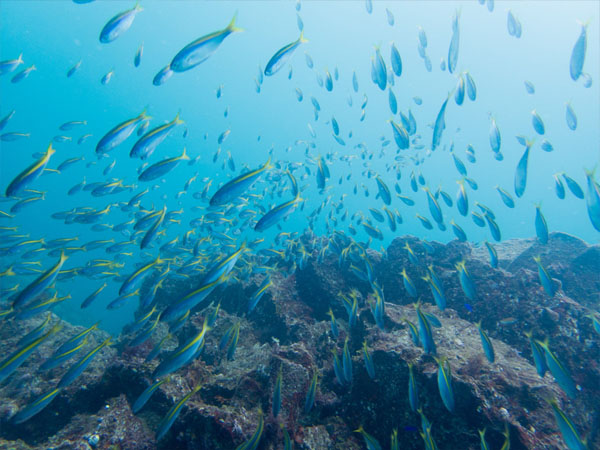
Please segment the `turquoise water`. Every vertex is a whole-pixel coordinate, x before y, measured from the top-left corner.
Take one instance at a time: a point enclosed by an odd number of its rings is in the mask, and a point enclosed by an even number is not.
[[[127,240],[125,235],[111,231],[92,232],[90,225],[68,224],[50,218],[51,214],[83,206],[102,209],[109,203],[125,202],[146,187],[151,187],[141,206],[182,210],[179,224],[171,224],[151,249],[140,253],[138,244],[130,247],[117,276],[95,281],[80,275],[57,283],[59,294],[73,296],[54,311],[73,323],[89,325],[102,318],[102,328],[115,333],[134,317],[135,301],[112,313],[105,306],[116,297],[121,281],[141,263],[157,256],[159,246],[190,230],[189,221],[206,213],[207,202],[192,197],[212,181],[209,193],[241,171],[264,164],[271,151],[277,166],[250,190],[265,210],[292,197],[283,169],[290,163],[301,166],[295,171],[305,203],[281,224],[284,231],[302,233],[307,227],[309,214],[326,202],[313,224],[314,233],[322,236],[336,229],[347,233],[351,215],[360,212],[370,218],[369,207],[381,208],[374,175],[379,173],[393,193],[398,163],[402,176],[398,186],[417,203],[411,208],[394,197],[391,204],[405,219],[396,232],[374,221],[385,238],[370,245],[378,250],[398,235],[411,234],[423,239],[447,242],[455,238],[448,221],[455,219],[475,244],[491,238],[488,228],[481,228],[441,202],[447,230],[426,230],[414,215],[418,213],[432,220],[424,191],[412,192],[409,181],[410,172],[421,173],[434,192],[439,186],[455,199],[459,175],[449,152],[451,145],[479,186],[477,191],[468,190],[471,211],[476,200],[493,209],[504,239],[534,236],[535,203],[540,203],[550,231],[564,231],[596,244],[599,236],[587,216],[586,203],[568,192],[565,201],[555,196],[553,174],[565,171],[585,189],[584,168],[592,169],[600,162],[599,15],[598,2],[497,2],[492,13],[477,2],[374,2],[372,15],[366,12],[364,2],[303,2],[298,13],[295,2],[141,2],[144,10],[137,15],[130,29],[108,45],[99,42],[99,31],[112,16],[133,6],[133,2],[99,1],[81,5],[66,1],[3,1],[0,55],[2,61],[23,56],[24,63],[12,74],[0,77],[0,116],[17,111],[2,132],[30,132],[30,137],[1,144],[0,182],[3,190],[56,135],[68,135],[73,141],[52,144],[56,151],[47,167],[55,169],[64,159],[80,156],[86,158],[61,173],[46,173],[29,187],[46,192],[44,200],[20,211],[14,219],[3,220],[2,226],[15,226],[32,239],[78,237],[77,245],[99,239]],[[177,127],[149,159],[150,164],[181,154],[182,147],[199,160],[192,166],[184,162],[162,179],[144,184],[136,179],[140,160],[127,156],[137,138],[135,134],[101,160],[93,151],[99,139],[115,125],[140,114],[145,107],[152,118],[150,129],[173,119],[178,112],[186,124]],[[391,41],[400,51],[404,70],[393,86],[400,112],[413,111],[424,148],[396,152],[389,119],[400,122],[388,107],[388,96],[371,81],[371,60],[378,45],[388,66]],[[233,33],[209,59],[189,72],[177,73],[162,86],[152,86],[152,78],[185,45],[202,35],[224,28],[236,12],[241,33]],[[477,99],[458,106],[451,95],[446,112],[446,126],[439,148],[430,153],[432,126],[442,103],[457,84],[457,74],[468,70],[477,85]],[[297,14],[303,19],[305,39],[282,70],[264,80],[257,94],[255,80],[277,49],[299,38]],[[577,21],[588,22],[584,72],[592,76],[591,88],[569,77],[569,56],[582,27]],[[116,178],[136,189],[96,199],[87,191],[68,197],[66,191],[85,177],[88,183]],[[536,139],[530,155],[527,187],[523,198],[514,197],[513,182],[515,169],[524,149],[514,137],[521,134]],[[212,227],[237,239],[265,237],[263,248],[273,247],[277,227],[259,234],[239,221]],[[456,10],[460,11],[460,45],[456,74],[440,70],[440,59],[446,59],[452,31],[451,22]],[[503,162],[495,161],[489,143],[490,115],[495,118],[502,136]],[[532,108],[541,115],[554,152],[545,153],[531,123]],[[101,249],[73,254],[63,268],[73,269],[92,259],[113,259]],[[317,190],[315,161],[320,154],[326,157],[331,175],[324,193]],[[426,31],[432,71],[428,72],[417,50],[419,25]],[[518,17],[523,29],[520,39],[508,35],[506,22],[508,8]],[[0,277],[2,289],[27,285],[35,276]],[[79,304],[106,280],[109,286],[89,309],[81,310]],[[134,217],[115,206],[101,223],[118,224]],[[577,129],[571,132],[565,121],[565,102],[570,102],[578,117]],[[497,184],[513,194],[517,207],[508,210],[494,188]],[[339,70],[331,92],[318,85],[316,77]],[[66,133],[57,129],[63,122],[85,119],[87,125]],[[12,75],[34,63],[37,69],[19,83],[11,83]],[[339,145],[332,136],[331,117],[336,119],[346,146]],[[477,163],[468,163],[464,152],[469,143],[475,148]],[[58,259],[41,252],[41,268],[47,269]],[[144,47],[141,65],[136,69],[132,59],[141,43]],[[4,270],[21,256],[3,255],[0,269]],[[316,121],[310,96],[316,97],[322,109]],[[177,197],[188,179],[198,174],[187,193]],[[354,218],[358,241],[369,238]],[[69,79],[65,73],[81,59],[81,68]],[[115,75],[106,86],[99,81],[111,69]],[[525,79],[536,85],[534,95],[526,94]],[[221,146],[217,137],[228,128],[232,132]],[[7,213],[14,201],[5,198],[0,208]],[[117,164],[107,177],[102,170],[115,159]],[[235,161],[235,172],[226,165],[228,151]],[[393,27],[386,20],[386,7],[395,15]],[[94,135],[79,146],[76,141],[86,132]],[[353,71],[360,85],[357,94],[352,89]],[[360,109],[365,95],[368,99],[363,122]],[[314,69],[307,67],[305,54],[312,56]],[[208,231],[198,231],[193,239],[209,235]],[[296,89],[302,89],[303,101],[297,101]],[[416,96],[423,98],[420,107],[412,99]],[[392,142],[382,150],[382,138]],[[220,146],[221,150],[216,162],[212,159]],[[337,225],[328,217],[333,210]],[[345,210],[349,219],[340,221]],[[308,124],[316,131],[313,139]]]

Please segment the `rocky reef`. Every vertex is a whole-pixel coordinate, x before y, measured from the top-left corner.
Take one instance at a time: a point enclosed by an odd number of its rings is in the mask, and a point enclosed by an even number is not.
[[[245,280],[234,280],[213,292],[175,337],[166,339],[165,353],[198,332],[205,317],[221,302],[215,326],[209,331],[202,355],[172,375],[137,415],[130,408],[142,391],[152,383],[152,374],[161,357],[145,363],[147,353],[169,332],[162,322],[150,340],[134,349],[127,345],[132,337],[124,333],[113,347],[104,348],[77,381],[62,390],[48,407],[29,420],[16,426],[10,419],[24,405],[55,386],[66,368],[38,372],[38,366],[58,345],[80,328],[64,322],[62,330],[46,342],[14,373],[0,385],[0,449],[233,449],[254,434],[262,410],[266,421],[258,449],[283,449],[283,427],[288,431],[297,450],[365,449],[362,437],[353,431],[361,425],[387,449],[392,429],[397,428],[403,449],[423,449],[420,415],[412,411],[408,401],[409,362],[413,364],[422,410],[433,425],[432,434],[440,449],[480,449],[478,429],[487,428],[486,437],[491,448],[501,448],[505,424],[509,425],[511,449],[566,449],[547,399],[555,398],[593,448],[600,448],[600,338],[587,315],[600,304],[600,248],[561,233],[553,233],[545,246],[534,240],[513,240],[496,245],[500,267],[491,268],[486,249],[455,241],[445,245],[434,243],[431,255],[416,237],[396,238],[384,254],[368,250],[375,276],[385,295],[385,330],[378,328],[368,305],[373,290],[332,254],[319,259],[316,250],[298,270],[271,272],[272,286],[251,313],[247,313],[247,301],[266,276],[259,273]],[[451,368],[456,406],[451,414],[441,400],[437,383],[437,362],[413,342],[404,319],[417,323],[413,297],[408,296],[402,281],[403,268],[413,280],[423,303],[422,309],[438,317],[442,326],[433,329],[438,354],[446,357]],[[537,375],[527,335],[530,330],[537,339],[549,338],[549,346],[571,373],[579,392],[569,400],[548,372],[543,379]],[[20,338],[44,319],[39,317],[23,321],[0,321],[0,354],[3,358],[14,351]],[[347,336],[352,357],[353,383],[342,386],[333,371],[333,348],[340,353]],[[158,424],[172,406],[199,383],[202,388],[188,400],[169,432],[158,443],[154,436]],[[172,277],[166,280],[155,301],[161,306],[184,294],[199,280]],[[434,306],[428,284],[422,280],[428,264],[433,264],[446,293],[447,307],[443,312]],[[478,296],[468,302],[461,288],[454,264],[464,259]],[[340,292],[348,294],[352,288],[358,291],[359,317],[350,330]],[[218,346],[227,329],[240,321],[239,343],[232,360]],[[540,255],[558,290],[552,298],[542,290],[533,256]],[[476,323],[480,322],[493,341],[496,357],[494,364],[486,361]],[[272,414],[272,395],[279,370],[282,374],[282,407],[276,419]],[[319,374],[314,408],[304,413],[305,397],[314,372]],[[375,367],[375,379],[368,376],[361,351],[365,339]],[[339,337],[332,336],[328,312],[330,307],[338,321]],[[98,330],[88,344],[91,349],[107,337]],[[405,244],[413,249],[420,264],[410,263]]]

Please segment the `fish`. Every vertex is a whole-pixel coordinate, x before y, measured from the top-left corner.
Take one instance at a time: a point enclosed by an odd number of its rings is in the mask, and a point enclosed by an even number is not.
[[[563,184],[559,177],[560,174],[554,174],[553,176],[555,183],[555,192],[556,194],[559,199],[564,199],[566,194],[564,185]]]
[[[570,102],[566,102],[566,121],[567,125],[570,130],[575,131],[577,127],[577,117],[574,111]]]
[[[370,378],[374,380],[375,378],[375,370],[373,361],[369,352],[368,349],[366,339],[363,343],[363,356],[365,364],[365,367]]]
[[[426,315],[421,311],[419,302],[418,304],[417,302],[416,309],[418,319],[419,329],[419,337],[425,353],[430,354],[436,354],[436,346],[433,338],[433,334],[430,323]]]
[[[119,124],[113,128],[101,138],[96,147],[96,154],[100,156],[107,153],[126,140],[133,132],[140,122],[146,121],[150,120],[150,116],[147,115],[145,109],[140,115]]]
[[[378,174],[376,177],[376,181],[378,189],[379,195],[386,205],[390,205],[391,203],[391,195],[390,191],[388,187],[381,177]]]
[[[548,369],[544,349],[539,345],[539,341],[533,338],[533,332],[527,331],[523,333],[528,338],[532,352],[533,357],[537,372],[539,376],[543,378]]]
[[[498,192],[504,204],[509,208],[514,208],[515,205],[514,200],[508,191],[498,186],[494,187]]]
[[[358,429],[354,430],[354,432],[362,434],[367,450],[382,450],[382,448],[377,439],[365,431],[361,424]]]
[[[46,167],[51,157],[56,151],[50,143],[45,153],[39,159],[16,176],[7,187],[5,191],[5,197],[13,197],[18,196],[19,193],[24,190],[40,176]]]
[[[448,66],[448,70],[450,73],[454,73],[457,63],[458,59],[459,45],[460,39],[459,22],[460,16],[458,11],[454,14],[452,26],[453,32],[448,52],[448,58],[447,56]]]
[[[534,260],[538,267],[538,275],[543,288],[547,295],[551,297],[555,296],[555,292],[554,285],[552,279],[544,266],[542,265],[540,256],[533,256]]]
[[[122,12],[113,17],[105,24],[100,33],[99,40],[102,43],[109,43],[115,40],[130,28],[137,14],[144,9],[137,2],[133,8]]]
[[[55,388],[51,390],[42,394],[29,404],[23,408],[16,414],[12,417],[11,422],[16,425],[16,424],[20,424],[28,420],[37,414],[49,405],[56,396],[60,393],[61,389],[59,388]]]
[[[553,410],[555,418],[564,442],[570,450],[586,450],[589,448],[586,440],[581,438],[575,426],[569,417],[559,408],[557,400],[553,398],[547,400]]]
[[[390,440],[391,440],[390,445],[390,450],[400,450],[400,445],[398,439],[398,430],[394,427]]]
[[[409,373],[409,383],[408,387],[409,401],[410,406],[413,412],[417,412],[419,409],[418,386],[417,386],[415,377],[414,376],[414,365],[410,362],[408,363]]]
[[[450,366],[446,358],[438,358],[434,356],[434,358],[438,365],[438,369],[437,382],[441,398],[445,406],[450,412],[454,412],[455,404],[454,392],[452,386],[452,379]]]
[[[101,79],[101,83],[102,85],[106,85],[111,81],[113,76],[114,76],[114,69],[112,69],[107,72],[107,73],[103,75]]]
[[[407,129],[402,124],[398,124],[392,120],[389,120],[390,125],[391,124],[393,132],[394,140],[397,146],[400,150],[404,150],[410,148],[410,141]]]
[[[471,101],[475,101],[477,96],[477,90],[475,82],[472,77],[470,73],[468,71],[464,73],[465,79],[466,88],[467,96]]]
[[[149,386],[138,396],[136,400],[132,406],[132,413],[136,414],[142,409],[150,398],[159,387],[166,382],[170,382],[170,376],[169,376],[157,381]]]
[[[55,265],[42,274],[22,290],[15,298],[12,305],[14,309],[21,309],[32,303],[43,291],[54,283],[64,263],[69,258],[63,252]]]
[[[183,160],[190,160],[186,153],[186,148],[184,148],[182,154],[178,156],[170,158],[165,159],[152,165],[147,168],[138,176],[138,180],[146,182],[154,180],[161,177],[165,175],[171,171]]]
[[[393,73],[398,77],[400,77],[402,73],[402,60],[399,52],[395,44],[393,42],[391,45],[391,61]]]
[[[248,301],[248,313],[250,313],[256,306],[268,288],[274,285],[269,276],[267,276],[257,290]]]
[[[31,65],[13,76],[11,80],[11,83],[16,83],[20,82],[29,76],[31,72],[37,70],[36,66],[35,65]]]
[[[9,377],[16,369],[20,367],[34,350],[61,329],[61,325],[56,324],[47,332],[41,336],[18,349],[1,362],[0,363],[0,383]]]
[[[135,67],[139,67],[141,63],[141,58],[142,60],[144,46],[143,43],[141,43],[136,52],[134,58],[134,65]]]
[[[375,56],[372,60],[371,70],[372,78],[374,82],[382,91],[386,89],[388,77],[387,72],[387,66],[384,60],[379,47],[375,47]]]
[[[529,154],[533,142],[529,141],[528,140],[526,148],[518,164],[515,172],[514,183],[514,187],[515,193],[519,198],[523,196],[526,187],[527,179],[528,162]]]
[[[496,123],[495,118],[491,117],[491,123],[489,133],[489,138],[490,146],[493,152],[497,154],[500,152],[501,146],[501,135],[498,127]]]
[[[352,359],[348,345],[349,338],[346,338],[344,344],[343,352],[342,357],[342,371],[344,379],[347,384],[351,384],[352,382],[353,376]]]
[[[158,216],[146,233],[140,243],[140,250],[146,248],[155,238],[158,233],[158,230],[163,223],[166,213],[167,208],[165,204],[163,208],[160,212]]]
[[[88,353],[76,363],[72,365],[69,369],[63,376],[58,383],[56,387],[63,388],[71,384],[87,367],[92,360],[102,348],[112,344],[112,339],[108,338]]]
[[[456,204],[460,214],[466,216],[468,212],[468,197],[464,186],[464,182],[461,180],[457,182],[459,186],[456,197]]]
[[[165,358],[156,368],[153,373],[153,378],[160,378],[173,372],[182,367],[194,358],[199,348],[203,345],[206,334],[210,329],[208,326],[207,320],[205,320],[201,331],[184,345],[177,349]]]
[[[481,450],[490,450],[490,448],[485,438],[486,428],[482,429],[484,430],[478,430],[478,431],[480,438],[480,442]],[[510,10],[509,13],[510,15]]]
[[[457,86],[455,90],[455,103],[459,106],[463,104],[465,95],[465,83],[464,78],[462,74],[459,74]]]
[[[255,450],[257,449],[264,430],[264,416],[261,408],[259,407],[258,413],[259,417],[259,421],[256,429],[252,436],[248,440],[236,447],[236,450]],[[289,435],[281,423],[284,435],[284,439],[286,442],[285,449],[292,448],[292,444],[290,442]]]
[[[135,290],[136,286],[142,281],[145,276],[147,276],[149,270],[155,266],[165,262],[158,257],[149,263],[144,265],[135,271],[128,277],[123,282],[119,290],[119,295],[125,295],[130,293]]]
[[[443,103],[439,111],[434,124],[431,148],[433,152],[439,145],[441,141],[442,134],[445,128],[445,113],[447,105],[450,96],[449,94]]]
[[[171,322],[175,321],[204,300],[213,290],[227,278],[227,275],[222,275],[214,281],[207,283],[202,283],[199,288],[191,291],[180,299],[169,304],[162,315],[163,320]]]
[[[577,81],[582,74],[585,59],[585,55],[587,46],[587,24],[581,24],[580,34],[573,47],[570,59],[570,63],[569,67],[570,75],[573,81]]]
[[[583,191],[577,182],[572,178],[564,173],[562,173],[563,178],[569,189],[574,196],[580,199],[584,199],[584,195]]]
[[[210,206],[221,206],[230,203],[246,192],[257,180],[264,172],[273,168],[274,167],[271,163],[270,157],[265,164],[253,171],[247,172],[231,180],[221,187],[211,198],[209,202]]]
[[[475,285],[473,281],[466,268],[465,260],[463,260],[456,264],[455,266],[458,272],[460,284],[464,294],[471,301],[475,300],[476,296],[476,290]]]
[[[577,388],[568,370],[559,360],[549,348],[548,340],[542,341],[536,341],[536,342],[544,352],[547,366],[554,377],[556,382],[561,388],[570,398],[574,398],[577,392]]]
[[[281,366],[280,366],[274,387],[272,405],[272,413],[274,418],[278,417],[281,407],[281,398],[282,376],[282,370]]]
[[[135,143],[130,152],[130,158],[139,158],[144,160],[151,156],[159,144],[164,141],[175,127],[184,123],[184,121],[179,118],[179,112],[172,121],[157,127],[148,132],[144,135]]]
[[[465,232],[459,225],[455,223],[453,219],[451,219],[450,224],[452,228],[453,232],[459,241],[463,242],[467,242],[467,237]]]
[[[501,231],[498,225],[488,212],[486,211],[484,215],[484,217],[487,223],[491,233],[495,241],[500,242],[502,238],[501,235]]]
[[[15,132],[10,132],[0,135],[0,140],[4,142],[13,142],[24,138],[28,138],[30,137],[30,133]]]
[[[8,123],[10,120],[14,115],[16,111],[15,110],[11,110],[9,113],[0,120],[0,131],[5,128]]]
[[[39,370],[43,371],[52,369],[61,365],[66,361],[76,355],[87,343],[87,335],[85,335],[82,340],[72,347],[70,346],[64,350],[61,348],[57,349],[53,354],[40,365]]]
[[[236,15],[234,15],[227,27],[221,30],[203,36],[190,43],[181,49],[173,58],[170,64],[171,71],[179,73],[189,70],[199,65],[211,56],[220,46],[223,42],[230,34],[243,31],[241,28],[236,27],[235,23],[236,19]]]
[[[531,111],[532,121],[532,125],[534,129],[538,134],[543,135],[545,134],[545,126],[543,121],[535,109]]]
[[[416,298],[417,296],[417,291],[415,286],[413,282],[407,274],[405,269],[403,267],[401,274],[403,279],[403,283],[405,288],[407,292],[411,297]]]
[[[587,190],[586,203],[588,215],[593,227],[598,231],[600,231],[600,186],[594,179],[594,172],[587,170],[585,172],[587,184]]]
[[[183,405],[196,393],[200,390],[201,386],[200,384],[197,384],[190,392],[183,397],[175,404],[171,408],[164,417],[159,424],[156,434],[156,440],[159,441],[164,437],[181,412]]]
[[[481,320],[475,324],[479,332],[483,349],[487,359],[490,363],[494,363],[495,359],[495,354],[492,342],[487,333],[482,329],[481,324]]]
[[[18,57],[17,59],[8,60],[0,61],[0,76],[3,75],[13,72],[18,66],[24,63],[23,59],[22,58],[22,52]]]
[[[538,238],[542,244],[547,244],[548,240],[548,227],[545,219],[541,211],[541,207],[540,203],[535,205],[536,210],[535,221],[535,226],[536,234]]]
[[[52,317],[51,313],[48,313],[45,319],[37,327],[32,330],[26,335],[20,339],[16,345],[18,347],[24,347],[38,338],[44,333],[45,328],[48,324]]]
[[[318,373],[315,369],[305,398],[304,409],[304,414],[308,414],[312,408],[314,404],[317,389],[318,381]]]
[[[174,72],[171,68],[171,67],[169,64],[158,71],[155,75],[151,83],[155,86],[161,86],[173,76]],[[139,135],[139,129],[138,131],[138,137]]]
[[[528,94],[533,95],[535,92],[535,87],[533,83],[529,81],[526,80],[524,83],[526,91]]]
[[[486,247],[488,250],[490,257],[490,264],[493,268],[497,268],[498,266],[498,256],[496,250],[493,246],[493,245],[486,241],[484,243]]]
[[[71,78],[79,69],[81,66],[82,62],[81,60],[76,63],[68,70],[66,76],[68,77],[66,78]]]
[[[286,217],[294,211],[298,205],[302,200],[298,193],[295,198],[289,201],[279,205],[270,210],[265,214],[261,217],[254,227],[254,231],[260,231],[262,232]]]
[[[280,49],[272,56],[265,67],[264,72],[264,76],[271,76],[278,72],[287,62],[293,54],[300,44],[309,42],[304,38],[302,30],[299,38],[295,41],[291,42]]]

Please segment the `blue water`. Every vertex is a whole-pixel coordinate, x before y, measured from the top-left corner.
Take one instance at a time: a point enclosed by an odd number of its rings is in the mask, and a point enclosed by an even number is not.
[[[341,222],[342,212],[369,214],[368,207],[381,208],[374,176],[369,178],[366,171],[380,174],[393,192],[395,151],[387,95],[370,80],[371,60],[378,45],[389,66],[390,42],[394,41],[402,56],[403,72],[393,87],[400,111],[414,113],[425,149],[401,151],[401,192],[417,201],[413,208],[394,198],[392,205],[405,219],[395,233],[376,221],[385,239],[371,244],[377,250],[398,235],[411,234],[424,239],[447,242],[455,238],[448,224],[452,217],[475,243],[491,239],[488,228],[479,228],[452,208],[442,206],[448,231],[426,230],[415,217],[415,212],[430,218],[425,192],[413,193],[408,185],[410,172],[422,173],[432,190],[440,186],[455,198],[459,176],[448,150],[452,144],[480,189],[468,190],[471,211],[476,200],[493,209],[504,239],[534,236],[535,203],[541,203],[550,230],[570,233],[595,244],[599,235],[588,220],[585,202],[568,193],[566,201],[556,198],[552,174],[564,171],[585,188],[584,168],[592,169],[600,162],[600,102],[599,7],[597,2],[497,2],[493,14],[477,2],[375,2],[372,15],[366,14],[364,2],[302,2],[300,13],[308,43],[300,45],[288,66],[265,80],[257,94],[255,80],[275,51],[299,37],[295,2],[167,2],[145,1],[131,28],[111,44],[101,44],[97,38],[104,24],[114,15],[133,6],[133,2],[99,1],[81,5],[66,1],[3,1],[1,6],[0,61],[23,55],[24,63],[17,71],[34,64],[37,70],[19,84],[10,83],[11,74],[0,77],[1,118],[14,108],[17,112],[2,132],[16,131],[32,134],[28,139],[1,143],[0,185],[3,190],[16,175],[33,162],[32,155],[45,150],[54,135],[66,134],[74,140],[52,145],[57,150],[48,167],[55,168],[68,157],[83,156],[85,160],[59,174],[44,174],[30,188],[45,191],[47,198],[0,225],[18,227],[18,233],[48,239],[77,236],[76,246],[97,239],[127,240],[113,231],[92,232],[89,225],[66,225],[49,215],[81,205],[102,209],[108,204],[125,201],[148,186],[160,185],[141,201],[145,208],[183,209],[181,224],[171,224],[158,243],[143,253],[134,245],[118,274],[128,276],[139,262],[156,257],[160,245],[189,230],[189,220],[203,215],[207,204],[191,196],[212,180],[210,192],[245,168],[255,168],[265,162],[271,150],[279,168],[294,162],[311,169],[308,177],[303,166],[296,173],[306,204],[281,225],[285,231],[302,233],[308,225],[307,216],[327,200],[313,227],[316,234],[348,230],[349,219]],[[99,161],[94,151],[96,143],[114,125],[140,114],[145,107],[152,117],[151,128],[172,119],[179,112],[184,122],[152,155],[150,163],[180,154],[184,146],[191,157],[201,156],[194,166],[183,163],[161,181],[139,184],[136,173],[141,161],[128,156],[136,134]],[[115,334],[134,317],[135,300],[116,312],[106,312],[106,305],[116,297],[120,282],[115,279],[90,308],[82,311],[79,303],[104,282],[79,276],[56,285],[61,295],[71,294],[72,298],[54,310],[69,322],[90,325],[100,318],[103,328]],[[447,57],[451,34],[451,19],[460,10],[460,42],[457,72],[469,71],[477,85],[477,100],[459,106],[449,99],[441,146],[430,153],[432,126],[443,100],[457,85],[457,76],[440,69],[440,60]],[[245,30],[229,36],[215,54],[197,68],[174,76],[162,86],[152,86],[152,78],[185,45],[204,34],[224,28],[237,11],[237,25]],[[524,150],[514,136],[521,134],[537,139],[530,156],[527,189],[513,210],[505,207],[494,188],[497,184],[512,193],[515,168]],[[113,177],[138,188],[113,196],[94,198],[85,191],[69,198],[66,191],[85,177],[88,183]],[[594,81],[589,89],[569,77],[569,58],[582,26],[577,21],[588,22],[585,70]],[[285,180],[275,182],[279,169],[264,177],[250,191],[265,197],[258,202],[267,209],[292,197]],[[277,227],[263,234],[222,225],[216,229],[238,239],[265,237],[264,247],[272,246]],[[545,121],[546,136],[556,150],[545,153],[532,127],[530,112],[534,107]],[[492,115],[501,131],[504,162],[495,161],[487,139]],[[331,175],[324,193],[317,191],[314,162],[319,155],[327,156]],[[426,31],[433,72],[428,72],[417,52],[417,26]],[[101,249],[72,255],[64,269],[80,266],[92,258],[113,259]],[[522,36],[519,40],[507,34],[506,11],[509,7],[522,24]],[[316,75],[339,70],[332,93],[317,84]],[[576,132],[567,129],[564,104],[570,100],[579,120]],[[102,223],[115,224],[129,220],[129,215],[115,207]],[[2,289],[29,283],[34,277],[2,277]],[[86,120],[89,124],[72,132],[60,132],[59,125],[71,120]],[[333,140],[330,119],[337,119],[345,147]],[[232,130],[214,164],[218,136],[227,129]],[[467,163],[464,151],[468,143],[476,149],[477,164]],[[134,53],[143,41],[144,51],[140,68],[133,67]],[[198,174],[187,194],[176,198],[187,180]],[[310,97],[318,99],[322,109],[316,122]],[[100,83],[101,77],[112,68],[115,76],[107,86]],[[343,200],[336,225],[327,216]],[[369,238],[355,219],[356,240]],[[79,59],[82,67],[69,79],[65,74]],[[50,267],[57,258],[41,256],[41,268]],[[226,166],[227,151],[235,158],[236,172]],[[360,104],[367,95],[366,118],[360,122]],[[117,165],[107,178],[101,171],[115,159]],[[535,84],[535,95],[525,93],[525,79]],[[387,25],[386,7],[395,15],[395,26]],[[88,132],[94,136],[79,146],[76,139]],[[359,81],[359,93],[352,91],[353,70]],[[2,256],[1,270],[13,263],[12,257]],[[360,142],[373,159],[361,160]],[[314,59],[314,70],[306,66],[305,53]],[[303,102],[297,100],[295,88],[303,90]],[[0,208],[8,212],[13,201],[5,201]],[[421,107],[412,102],[415,95],[424,99]],[[393,141],[382,150],[381,137]],[[317,137],[312,139],[307,124],[315,130]],[[353,156],[351,165],[339,158]],[[221,99],[215,92],[223,85]],[[364,196],[363,183],[371,195]]]

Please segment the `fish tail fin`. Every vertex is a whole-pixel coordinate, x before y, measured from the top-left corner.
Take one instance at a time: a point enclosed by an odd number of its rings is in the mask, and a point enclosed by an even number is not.
[[[302,43],[306,43],[310,42],[304,37],[303,31],[302,30],[299,38],[299,42]]]
[[[174,120],[175,125],[178,125],[186,123],[181,119],[180,118],[180,111],[178,111],[176,116]]]
[[[184,147],[182,154],[180,158],[181,159],[186,160],[190,160],[190,158],[187,154],[186,151],[186,147]]]
[[[139,12],[143,11],[143,7],[140,5],[140,1],[138,0],[134,6],[134,10],[138,12]]]
[[[148,115],[147,110],[148,110],[148,106],[145,106],[142,112],[139,117],[140,117],[140,120],[148,120],[152,119],[152,117]]]
[[[22,60],[23,53],[20,53],[20,54],[17,60],[19,63],[23,63],[23,58]]]
[[[274,168],[274,166],[271,161],[271,157],[270,155],[267,161],[263,166],[264,170],[266,170]]]
[[[235,23],[237,18],[237,10],[236,12],[228,25],[226,29],[230,32],[240,32],[244,31],[242,28],[236,27]]]

